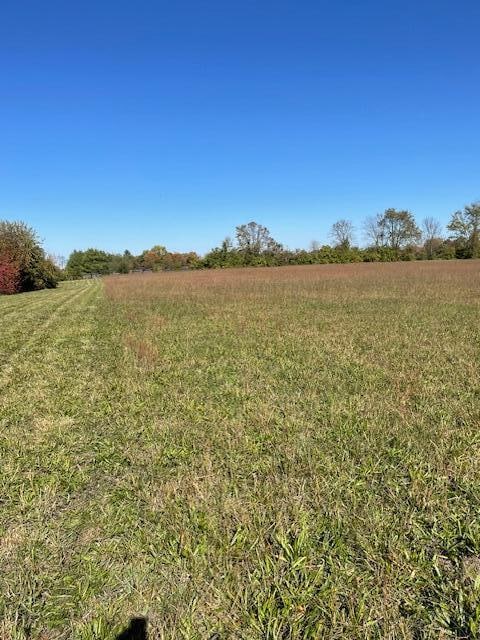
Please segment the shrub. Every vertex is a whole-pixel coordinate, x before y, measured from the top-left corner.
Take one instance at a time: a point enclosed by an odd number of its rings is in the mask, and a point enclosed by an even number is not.
[[[36,290],[46,288],[52,288],[56,286],[58,281],[58,270],[50,259],[46,257],[35,231],[22,222],[0,221],[0,260],[3,286],[2,293],[11,293]]]
[[[5,251],[0,254],[0,294],[13,294],[19,292],[20,282],[20,270],[18,265],[7,251]]]

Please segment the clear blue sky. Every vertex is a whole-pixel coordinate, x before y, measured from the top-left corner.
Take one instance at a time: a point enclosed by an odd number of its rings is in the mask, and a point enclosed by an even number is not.
[[[206,251],[234,231],[235,225],[253,219],[268,226],[275,238],[292,248],[308,245],[312,239],[327,241],[330,224],[342,216],[356,222],[389,206],[413,210],[419,220],[432,214],[445,223],[452,211],[480,197],[480,2],[476,0],[352,0],[208,2],[98,0],[94,2],[3,0],[0,7],[0,218],[23,219],[38,229],[47,249],[66,255],[74,248],[98,247],[120,252],[127,247],[136,252],[155,244],[165,244],[169,249]]]

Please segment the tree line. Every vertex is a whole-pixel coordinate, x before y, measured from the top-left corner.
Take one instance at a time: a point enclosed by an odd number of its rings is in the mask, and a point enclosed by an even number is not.
[[[266,227],[253,221],[236,227],[234,240],[229,237],[202,257],[194,252],[182,253],[169,252],[164,246],[156,245],[136,256],[127,250],[122,254],[112,254],[96,249],[72,252],[66,266],[66,276],[75,278],[93,274],[128,273],[132,271],[149,271],[252,266],[276,266],[292,264],[334,263],[469,258],[480,257],[480,203],[474,203],[454,213],[447,227],[448,234],[444,234],[440,222],[432,217],[425,218],[419,227],[412,212],[390,208],[382,213],[366,219],[360,230],[365,240],[365,246],[361,247],[356,243],[358,231],[349,219],[341,219],[334,223],[330,230],[331,243],[321,246],[318,242],[312,241],[310,248],[290,250],[274,239]]]
[[[136,256],[127,250],[120,254],[114,254],[93,248],[73,251],[66,262],[53,256],[47,256],[35,231],[22,222],[0,221],[0,293],[6,294],[55,287],[60,279],[87,277],[92,274],[105,275],[115,273],[125,274],[134,271],[149,271],[252,266],[273,266],[303,264],[475,258],[480,257],[480,202],[475,202],[452,214],[445,235],[439,221],[432,217],[425,218],[419,227],[412,212],[390,208],[382,213],[366,219],[360,230],[365,240],[363,248],[357,244],[358,231],[349,219],[339,219],[330,228],[330,244],[321,245],[313,240],[309,249],[288,249],[274,239],[266,227],[253,221],[236,227],[234,240],[227,236],[221,244],[202,256],[194,252],[181,253],[168,251],[163,245],[156,245]]]

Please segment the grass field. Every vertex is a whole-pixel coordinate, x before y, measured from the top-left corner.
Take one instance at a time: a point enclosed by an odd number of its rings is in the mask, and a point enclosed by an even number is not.
[[[148,615],[151,638],[207,639],[217,631],[223,639],[268,640],[335,638],[480,638],[480,261],[341,265],[135,275],[65,283],[56,290],[0,298],[0,535],[0,639],[32,638],[113,639],[133,615]]]

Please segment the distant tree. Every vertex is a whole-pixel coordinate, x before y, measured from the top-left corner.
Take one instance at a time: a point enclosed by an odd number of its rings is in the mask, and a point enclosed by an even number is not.
[[[408,245],[419,241],[421,237],[421,231],[417,226],[413,214],[406,210],[398,211],[392,208],[385,211],[381,219],[381,225],[384,231],[384,240],[389,247],[396,250],[400,249]]]
[[[191,269],[195,269],[199,267],[201,262],[199,256],[194,252],[181,253],[177,252],[167,252],[164,258],[163,265],[163,269],[170,270]]]
[[[351,221],[344,219],[340,219],[332,225],[330,233],[330,237],[332,238],[335,247],[345,249],[349,249],[353,243],[354,233],[354,227]]]
[[[126,249],[120,259],[118,269],[119,273],[128,273],[136,267],[137,260],[133,254],[127,249]]]
[[[442,227],[439,221],[432,217],[425,217],[422,222],[422,233],[425,252],[428,259],[432,259],[436,250],[443,243],[442,234]]]
[[[55,287],[58,282],[58,270],[51,260],[47,258],[35,231],[23,222],[0,221],[0,262],[2,269],[4,284],[7,276],[15,279],[15,291],[28,291]],[[10,293],[13,286],[11,280],[7,288]]]
[[[117,272],[123,274],[128,274],[130,270],[130,265],[128,261],[128,260],[123,257],[122,256],[118,262],[118,265]]]
[[[109,266],[108,267],[108,273],[117,273],[126,274],[135,268],[136,264],[136,258],[132,255],[130,251],[126,250],[121,254],[106,254],[108,257]]]
[[[312,252],[316,252],[320,250],[321,246],[320,242],[319,242],[316,240],[312,240],[310,244],[310,251]]]
[[[66,258],[62,255],[50,253],[47,257],[57,268],[61,270],[65,268],[66,264]]]
[[[66,267],[66,272],[69,277],[77,278],[86,275],[97,273],[103,275],[114,272],[114,256],[106,252],[93,248],[83,251],[73,251],[68,260]]]
[[[247,254],[257,256],[263,253],[279,253],[282,249],[282,245],[273,239],[268,229],[264,226],[252,221],[247,224],[241,225],[236,227],[236,236],[239,250]]]
[[[141,255],[134,259],[130,253],[125,252],[120,258],[121,265],[117,270],[121,273],[125,272],[127,263],[131,263],[131,268],[137,267],[145,269],[151,269],[155,271],[167,270],[194,269],[201,267],[202,262],[199,256],[194,252],[188,252],[184,253],[178,252],[169,252],[164,246],[156,245],[150,249],[143,251]]]
[[[416,223],[413,214],[404,210],[400,211],[390,208],[383,213],[366,219],[363,226],[365,236],[369,245],[376,248],[383,247],[388,247],[397,252],[407,246],[418,242],[421,238],[421,232]]]
[[[133,267],[133,256],[128,257],[123,254],[108,254],[110,258],[110,262],[109,273],[116,273],[127,274]]]
[[[168,253],[166,247],[159,245],[154,245],[151,249],[144,251],[141,255],[139,259],[141,266],[147,269],[160,270],[164,267],[165,257]]]
[[[421,238],[421,232],[416,223],[413,214],[405,210],[400,211],[390,208],[384,212],[379,221],[382,232],[384,243],[392,249],[398,250],[408,245],[418,242]]]
[[[230,236],[226,236],[222,242],[221,245],[221,249],[226,255],[234,249],[232,240]]]
[[[369,246],[378,248],[384,245],[384,229],[382,223],[382,214],[378,214],[375,216],[371,216],[366,218],[363,224],[363,229],[365,237]]]
[[[459,249],[459,253],[465,257],[471,257],[473,258],[480,257],[480,202],[476,202],[466,206],[462,211],[458,211],[453,214],[450,223],[446,226],[451,233],[451,237],[456,243]]]
[[[448,239],[444,239],[439,245],[434,247],[435,257],[439,259],[455,259],[457,256],[457,249],[455,241]]]
[[[220,246],[214,248],[204,256],[202,263],[206,268],[221,268],[226,267],[239,266],[242,264],[243,258],[239,252],[233,245],[231,238],[227,236],[222,242]]]

